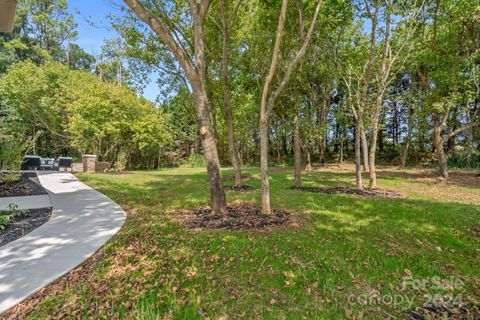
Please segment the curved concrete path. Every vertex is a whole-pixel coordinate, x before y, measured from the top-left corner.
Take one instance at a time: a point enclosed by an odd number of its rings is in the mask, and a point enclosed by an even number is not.
[[[78,265],[94,253],[121,228],[126,218],[125,213],[121,207],[104,195],[85,185],[69,173],[51,172],[38,172],[40,182],[49,192],[53,207],[52,217],[48,222],[25,236],[0,248],[0,314],[26,298],[33,293],[52,282]]]

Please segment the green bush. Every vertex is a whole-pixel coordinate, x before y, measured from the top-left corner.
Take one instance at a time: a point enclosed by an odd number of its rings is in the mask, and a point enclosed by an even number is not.
[[[13,204],[9,204],[8,210],[2,211],[0,211],[0,230],[2,230],[6,229],[12,219],[15,217],[21,216],[25,214],[27,212],[18,208],[18,205]]]
[[[0,168],[4,170],[16,170],[20,169],[23,158],[24,146],[7,143],[3,144],[0,144]]]
[[[183,167],[196,168],[202,168],[206,166],[206,163],[203,155],[202,154],[194,153],[192,155],[191,153],[187,161],[183,166]]]
[[[112,169],[115,171],[120,172],[125,171],[127,163],[127,154],[124,150],[120,151],[114,164]]]
[[[468,167],[467,162],[467,157],[466,152],[462,151],[456,151],[456,152],[449,156],[448,163],[449,166],[453,168],[464,168]],[[472,155],[471,164],[471,168],[480,168],[480,155],[475,153]]]
[[[5,173],[0,173],[0,185],[1,185],[18,181],[19,180],[21,176],[20,173],[7,173],[3,172]]]

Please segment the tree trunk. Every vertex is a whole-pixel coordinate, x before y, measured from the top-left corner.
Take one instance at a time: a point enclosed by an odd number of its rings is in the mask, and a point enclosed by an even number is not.
[[[305,170],[308,171],[312,171],[311,156],[311,152],[309,148],[307,146],[306,157],[306,166]]]
[[[211,127],[207,92],[206,75],[205,52],[206,48],[204,27],[205,19],[211,3],[210,1],[205,1],[197,2],[189,1],[189,4],[193,22],[192,24],[194,36],[194,57],[188,55],[182,48],[173,32],[170,32],[168,27],[160,24],[158,20],[153,17],[151,13],[144,5],[142,1],[134,0],[123,0],[137,16],[141,20],[152,29],[173,54],[178,62],[182,67],[186,74],[191,86],[197,113],[204,156],[207,166],[207,171],[210,188],[212,214],[226,214],[226,201],[219,161],[217,148]],[[174,21],[168,21],[174,25]]]
[[[318,15],[320,9],[321,1],[317,1],[313,18],[304,41],[302,45],[288,66],[282,79],[277,88],[273,91],[269,97],[270,86],[273,80],[279,56],[281,40],[283,36],[288,0],[282,0],[282,6],[279,19],[269,72],[265,80],[262,93],[260,115],[260,121],[261,161],[260,159],[262,182],[262,211],[267,214],[271,213],[269,192],[268,171],[268,116],[273,108],[275,101],[284,89],[287,84],[294,69],[305,54],[306,50],[313,35],[315,25]]]
[[[413,107],[409,104],[408,110],[407,137],[406,137],[402,152],[401,161],[401,168],[405,168],[408,155],[409,147],[410,149],[411,140],[413,125]]]
[[[361,120],[363,116],[360,112],[359,112],[356,120],[355,135],[355,164],[356,184],[356,188],[360,190],[363,190],[362,172],[361,165],[362,160],[361,157],[361,139],[362,133],[364,133],[363,128],[362,130]],[[367,159],[368,159],[368,153],[367,155]],[[368,161],[367,160],[367,165],[368,165]]]
[[[203,152],[207,167],[207,171],[210,189],[212,213],[217,214],[224,214],[226,211],[226,199],[225,195],[217,150],[215,140],[211,128],[208,111],[208,100],[205,87],[203,83],[199,82],[192,85],[193,93],[198,116],[200,131],[200,135],[202,144]]]
[[[339,151],[340,151],[339,164],[342,165],[344,160],[344,142],[343,137],[340,138],[340,142]]]
[[[223,41],[222,52],[222,72],[224,100],[224,105],[226,117],[227,132],[227,136],[230,158],[234,170],[235,182],[235,186],[239,186],[242,184],[241,175],[241,169],[235,145],[234,134],[233,118],[231,106],[231,99],[229,87],[228,58],[229,51],[228,46],[229,28],[224,5],[224,0],[222,0],[221,3],[223,14],[222,25],[223,23],[222,37]]]
[[[363,171],[367,173],[370,171],[368,155],[369,155],[367,138],[366,135],[363,125],[361,125],[361,146],[362,150],[361,151],[363,158]]]
[[[262,112],[260,119],[260,163],[262,194],[262,212],[267,214],[271,214],[270,199],[269,186],[268,163],[268,116]]]
[[[295,187],[300,187],[301,185],[301,147],[299,123],[298,115],[295,115],[294,118],[293,122],[294,126],[294,147],[295,169]]]
[[[272,55],[269,71],[266,77],[262,93],[261,102],[259,127],[260,139],[260,167],[262,191],[262,212],[266,214],[271,214],[268,167],[268,136],[269,110],[269,101],[268,96],[270,88],[275,72],[279,55],[281,41],[284,33],[284,28],[286,16],[286,12],[288,1],[286,0],[282,0],[282,5],[279,18]]]
[[[468,129],[467,134],[466,147],[467,151],[466,166],[467,168],[471,168],[472,166],[473,144],[474,138],[474,129],[473,127]],[[470,110],[468,110],[467,113],[467,119],[470,124],[471,121],[471,117]]]
[[[439,165],[439,173],[442,178],[447,179],[448,179],[448,174],[447,157],[444,151],[443,140],[441,136],[442,127],[439,125],[438,121],[435,121],[435,126],[432,134],[432,138],[438,163]]]
[[[379,124],[383,102],[383,90],[377,94],[376,103],[376,108],[375,113],[373,117],[373,123],[371,143],[370,147],[369,160],[369,170],[370,168],[369,175],[369,189],[377,189],[376,162],[376,154],[378,137],[379,129]],[[383,86],[383,82],[379,85]]]

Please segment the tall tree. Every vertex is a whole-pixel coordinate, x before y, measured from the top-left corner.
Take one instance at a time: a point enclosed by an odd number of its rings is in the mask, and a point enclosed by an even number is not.
[[[280,95],[289,81],[292,73],[305,54],[308,46],[312,37],[321,4],[320,0],[316,3],[312,20],[307,33],[300,47],[296,52],[292,60],[288,63],[287,68],[277,87],[270,94],[271,86],[279,58],[281,41],[284,34],[284,29],[286,17],[287,0],[283,0],[279,18],[269,71],[266,77],[263,88],[261,103],[259,128],[260,126],[260,165],[262,188],[262,211],[267,214],[271,214],[270,197],[270,192],[268,170],[268,140],[269,116],[275,104],[276,100]]]
[[[230,11],[225,0],[221,0],[219,1],[221,16],[221,23],[220,28],[222,35],[222,49],[221,70],[223,89],[224,105],[227,130],[227,138],[230,158],[234,171],[235,183],[236,187],[242,184],[240,159],[238,153],[235,143],[234,126],[233,121],[232,106],[230,88],[229,63],[230,38],[231,36],[230,31],[232,27],[242,0],[237,0]]]
[[[204,24],[212,0],[188,0],[189,12],[192,23],[191,31],[194,37],[193,56],[185,46],[186,38],[178,39],[182,37],[180,29],[173,19],[169,17],[168,8],[173,4],[161,1],[151,1],[123,0],[137,16],[142,21],[157,35],[173,54],[185,73],[192,91],[195,103],[200,130],[203,152],[207,166],[207,170],[210,188],[212,213],[217,214],[224,214],[226,210],[226,201],[216,143],[210,121],[210,110],[207,92],[206,69],[206,46]]]
[[[68,5],[66,0],[22,0],[19,5],[19,10],[26,12],[29,22],[27,32],[33,34],[33,38],[37,40],[40,47],[48,51],[54,59],[59,60],[63,57],[63,46],[68,42],[75,39],[77,35],[76,29],[77,25],[72,14],[68,12]]]
[[[478,56],[479,40],[479,32],[478,21],[469,13],[479,9],[473,2],[465,0],[458,1],[448,0],[443,1],[435,0],[428,7],[422,21],[422,32],[418,36],[418,41],[421,45],[416,55],[416,70],[419,74],[423,89],[426,93],[426,101],[425,105],[426,113],[431,116],[433,125],[432,138],[436,159],[438,163],[440,177],[448,180],[448,154],[445,150],[445,144],[451,139],[467,130],[480,124],[476,114],[467,115],[467,122],[459,125],[452,121],[452,114],[464,109],[462,105],[466,99],[468,90],[475,92],[475,88],[467,88],[472,79],[478,78],[474,71],[476,67],[473,57]]]

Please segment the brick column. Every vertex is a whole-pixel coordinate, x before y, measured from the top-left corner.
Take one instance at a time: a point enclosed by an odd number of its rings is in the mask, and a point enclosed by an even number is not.
[[[97,156],[95,155],[82,155],[83,168],[83,172],[95,172],[96,164],[97,160]]]

